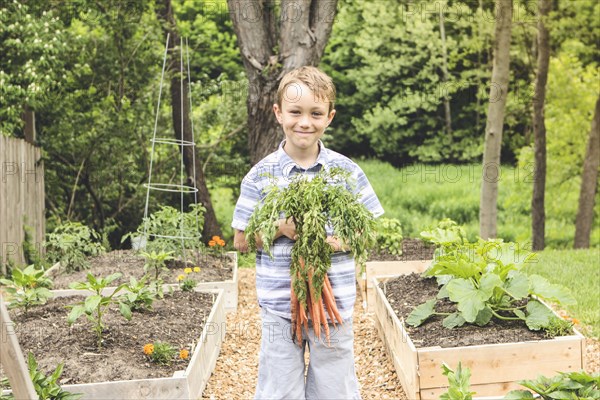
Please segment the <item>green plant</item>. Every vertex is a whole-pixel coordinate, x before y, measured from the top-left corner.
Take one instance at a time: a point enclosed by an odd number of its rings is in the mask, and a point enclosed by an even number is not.
[[[156,297],[156,292],[149,287],[146,283],[148,276],[146,275],[138,281],[135,277],[131,277],[129,284],[125,285],[124,288],[126,292],[121,295],[121,301],[129,306],[132,311],[151,310],[153,302]]]
[[[59,364],[51,375],[47,376],[38,370],[38,365],[32,352],[28,352],[27,360],[29,373],[39,400],[74,400],[79,399],[83,396],[80,394],[74,394],[62,389],[58,382],[63,370],[63,363]],[[8,379],[4,378],[0,383],[0,400],[14,400],[14,396],[12,394],[8,395],[2,395],[3,388],[8,388],[9,384]]]
[[[283,212],[285,218],[294,220],[298,238],[291,249],[292,319],[293,331],[297,337],[301,335],[301,325],[306,319],[306,312],[309,302],[312,304],[312,317],[316,336],[320,334],[319,321],[323,324],[326,336],[328,331],[327,322],[322,320],[325,314],[315,311],[322,310],[324,300],[332,321],[337,310],[332,292],[328,284],[327,272],[331,265],[331,255],[334,250],[327,242],[326,224],[330,224],[341,243],[351,252],[359,266],[364,270],[368,249],[375,244],[375,222],[373,216],[365,206],[358,201],[358,194],[354,194],[350,174],[341,168],[333,168],[316,174],[311,180],[301,174],[294,176],[286,188],[279,188],[275,181],[265,190],[267,194],[262,203],[253,213],[246,228],[248,244],[251,250],[256,250],[256,234],[261,236],[264,251],[270,254],[270,247],[277,230],[276,225]]]
[[[455,371],[451,369],[448,365],[444,363],[442,364],[443,374],[448,377],[449,385],[448,391],[440,396],[440,400],[471,400],[474,393],[470,391],[470,378],[471,374],[469,368],[462,369],[460,361]]]
[[[154,250],[150,252],[143,252],[139,253],[145,258],[144,270],[147,274],[151,270],[154,274],[154,281],[159,281],[160,273],[164,271],[168,271],[168,268],[166,266],[166,262],[174,259],[172,251],[168,252],[155,252]]]
[[[125,283],[120,285],[109,295],[103,295],[104,289],[108,288],[111,283],[121,277],[122,273],[116,273],[103,278],[96,278],[91,273],[87,273],[87,282],[76,282],[69,285],[72,289],[93,291],[95,293],[87,297],[82,301],[70,306],[71,310],[67,318],[69,325],[73,324],[80,316],[85,315],[92,324],[92,329],[96,333],[98,349],[102,349],[102,336],[105,326],[103,322],[103,318],[110,305],[114,304],[118,304],[120,313],[129,321],[131,318],[131,310],[128,304],[127,304],[115,295],[128,285]]]
[[[539,395],[542,399],[547,400],[562,399],[567,400],[572,399],[591,400],[600,398],[600,375],[593,376],[582,371],[566,373],[562,372],[551,378],[540,376],[535,380],[524,380],[519,382],[519,384],[531,390]],[[508,393],[504,398],[509,400],[528,399],[534,399],[533,395],[530,391],[524,390],[515,390]]]
[[[147,237],[146,248],[146,252],[167,253],[182,256],[184,249],[198,249],[203,247],[200,234],[204,224],[204,214],[206,210],[201,204],[191,204],[190,211],[182,213],[178,210],[169,206],[164,206],[160,209],[142,220],[135,233],[128,233],[122,237],[122,242],[134,236]],[[185,239],[178,239],[183,236]]]
[[[200,272],[200,267],[197,266],[192,268],[188,267],[184,268],[184,274],[180,274],[177,278],[181,291],[192,291],[197,285],[197,281],[191,277],[191,274]]]
[[[175,357],[179,352],[176,348],[167,342],[162,342],[158,341],[151,344],[146,344],[143,350],[146,355],[154,362],[158,364],[165,365],[169,365],[173,361]]]
[[[568,290],[562,286],[551,283],[540,275],[528,275],[522,271],[524,265],[533,261],[536,255],[521,248],[516,243],[504,243],[501,239],[479,240],[475,243],[468,243],[451,224],[450,229],[437,228],[424,235],[439,246],[432,264],[423,274],[424,277],[435,277],[441,288],[436,299],[431,299],[414,309],[405,322],[413,326],[419,326],[433,315],[445,315],[443,325],[448,328],[460,327],[465,323],[474,323],[481,326],[485,325],[494,317],[501,320],[523,320],[529,329],[534,330],[547,329],[555,315],[537,299],[540,297],[563,304],[573,304],[575,300]],[[457,305],[457,311],[453,313],[436,313],[435,308],[437,299],[448,298]]]
[[[26,314],[31,306],[45,304],[47,299],[51,297],[51,293],[48,288],[52,286],[52,280],[44,275],[43,269],[36,269],[35,265],[30,265],[23,269],[15,268],[11,270],[11,279],[0,279],[0,284],[6,286],[6,292],[9,294],[10,308],[22,307]]]
[[[51,262],[60,262],[62,267],[69,271],[73,271],[86,269],[90,266],[87,257],[94,256],[104,253],[106,249],[98,242],[102,241],[102,237],[94,230],[78,222],[71,222],[69,221],[56,227],[52,233],[47,234],[45,245],[47,257]]]
[[[377,240],[377,249],[380,251],[386,251],[391,254],[398,255],[402,255],[402,238],[403,240],[401,224],[399,220],[394,218],[382,218],[377,218],[377,225],[376,229],[377,235],[376,242]]]

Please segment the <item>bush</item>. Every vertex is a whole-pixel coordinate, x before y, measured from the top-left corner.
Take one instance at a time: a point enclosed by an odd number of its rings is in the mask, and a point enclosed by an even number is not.
[[[48,259],[52,262],[60,262],[62,267],[69,271],[74,271],[86,269],[89,267],[88,257],[100,255],[106,251],[105,247],[100,244],[102,240],[102,236],[92,229],[80,223],[69,221],[56,227],[52,233],[48,234],[45,244]]]

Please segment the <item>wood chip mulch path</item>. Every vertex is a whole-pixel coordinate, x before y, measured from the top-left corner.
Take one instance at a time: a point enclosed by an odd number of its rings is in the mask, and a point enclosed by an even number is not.
[[[242,400],[253,399],[257,379],[260,342],[260,318],[255,286],[255,269],[239,269],[239,295],[237,312],[227,314],[227,333],[214,371],[203,393],[203,398],[219,400],[223,399]],[[374,315],[364,314],[358,300],[353,319],[355,338],[355,355],[356,371],[361,389],[361,395],[364,400],[395,399],[402,400],[407,399],[400,385],[391,360],[387,355],[376,329]]]

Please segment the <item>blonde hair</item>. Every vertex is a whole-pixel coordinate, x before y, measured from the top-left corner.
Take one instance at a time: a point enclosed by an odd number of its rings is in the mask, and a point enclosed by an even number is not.
[[[335,87],[331,78],[325,73],[316,67],[310,66],[303,66],[288,72],[282,79],[279,85],[277,93],[277,103],[280,108],[282,107],[282,102],[288,87],[294,84],[305,84],[313,93],[316,100],[323,100],[329,102],[329,111],[333,110],[335,101],[336,93]]]

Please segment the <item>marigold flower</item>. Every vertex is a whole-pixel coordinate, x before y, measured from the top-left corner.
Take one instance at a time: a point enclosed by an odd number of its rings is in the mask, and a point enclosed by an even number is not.
[[[154,345],[150,343],[145,345],[144,344],[143,350],[144,354],[149,355],[151,355],[154,351]]]
[[[225,241],[223,240],[221,240],[217,242],[221,247],[224,247],[225,245]]]
[[[211,239],[216,242],[220,241],[222,239],[218,236],[213,236]]]
[[[197,266],[193,268],[193,271],[196,272],[200,272],[201,269],[199,269],[201,268]]]
[[[181,349],[179,353],[179,357],[182,359],[187,359],[189,356],[189,351],[185,349]]]
[[[216,244],[217,243],[213,240],[210,240],[208,243],[208,244],[210,247],[214,247]]]
[[[178,275],[177,280],[177,281],[181,281],[185,279],[185,277],[182,273],[181,275]]]
[[[188,274],[192,272],[192,268],[188,267],[187,266],[184,270],[185,273]]]
[[[572,323],[578,325],[580,322],[578,319],[574,318],[572,318],[571,321]]]

